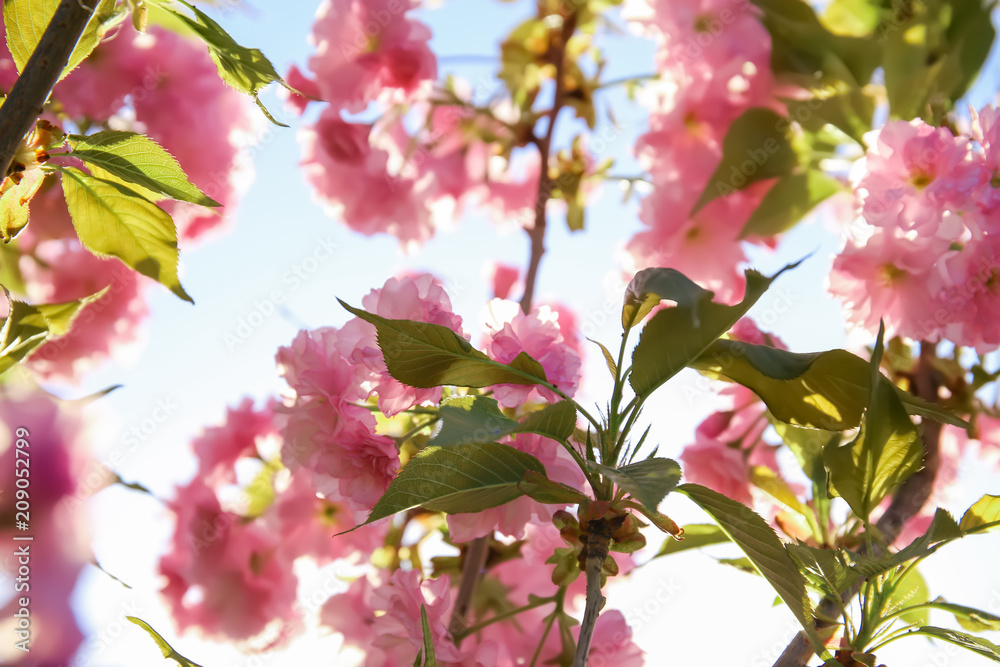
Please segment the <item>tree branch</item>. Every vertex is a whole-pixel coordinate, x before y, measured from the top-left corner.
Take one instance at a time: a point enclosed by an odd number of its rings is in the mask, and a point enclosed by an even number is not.
[[[942,427],[940,423],[925,417],[919,427],[925,450],[923,468],[908,478],[895,493],[889,506],[875,525],[887,544],[891,544],[896,540],[906,523],[920,512],[932,494],[935,480],[940,466],[940,436]],[[913,378],[913,387],[915,395],[928,401],[937,402],[940,378],[933,365],[936,356],[934,344],[922,342],[918,365]],[[801,631],[795,636],[772,667],[805,667],[815,653],[807,638]],[[841,607],[835,599],[823,598],[817,610],[817,615],[832,618],[839,617]],[[860,589],[860,581],[841,596],[842,604],[846,604]],[[827,622],[817,621],[815,627],[819,630],[831,627]]]
[[[586,604],[576,651],[572,667],[586,667],[593,634],[598,616],[606,601],[601,590],[601,574],[604,562],[608,556],[612,533],[612,527],[608,519],[598,519],[589,521],[587,529],[585,567],[586,577]]]
[[[553,188],[548,169],[548,163],[556,121],[565,101],[565,85],[564,78],[566,45],[575,31],[577,14],[571,11],[564,17],[559,42],[550,46],[553,50],[556,70],[554,99],[545,134],[534,141],[540,153],[540,174],[535,206],[535,218],[533,227],[528,232],[530,247],[529,262],[525,280],[524,294],[520,303],[523,312],[527,314],[531,309],[539,266],[545,252],[544,241],[546,226],[546,206]]]
[[[471,541],[466,552],[458,591],[449,626],[449,630],[457,647],[467,633],[466,617],[476,587],[486,562],[489,551],[489,536],[484,536]]]
[[[14,83],[0,112],[0,173],[6,175],[20,143],[42,113],[44,104],[59,78],[96,7],[98,0],[62,0],[18,79]]]

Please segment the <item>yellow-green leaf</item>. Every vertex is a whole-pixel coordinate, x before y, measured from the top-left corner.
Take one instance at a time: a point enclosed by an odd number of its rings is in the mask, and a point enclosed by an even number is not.
[[[163,210],[123,185],[88,175],[76,168],[68,167],[63,169],[63,188],[70,215],[82,243],[90,251],[100,256],[115,256],[140,273],[160,282],[182,299],[194,303],[180,284],[177,271],[178,255],[176,231],[171,217]]]
[[[134,184],[173,199],[211,207],[221,206],[218,202],[208,197],[189,181],[180,165],[164,148],[148,137],[132,132],[106,130],[87,136],[74,135],[69,137],[73,150],[72,155],[89,164],[97,166],[130,184]]]
[[[19,74],[21,73],[58,7],[61,0],[4,0],[3,11],[7,37],[7,45]],[[101,0],[71,54],[67,64],[60,76],[60,80],[67,75],[89,55],[105,35],[115,14],[115,0]]]
[[[147,623],[135,617],[129,616],[125,616],[129,621],[146,631],[158,646],[164,658],[173,660],[182,667],[202,667],[180,654],[167,643],[165,639],[158,633]]]
[[[986,494],[982,497],[965,512],[960,523],[960,527],[964,532],[975,531],[990,531],[999,526],[995,525],[1000,521],[1000,496]]]

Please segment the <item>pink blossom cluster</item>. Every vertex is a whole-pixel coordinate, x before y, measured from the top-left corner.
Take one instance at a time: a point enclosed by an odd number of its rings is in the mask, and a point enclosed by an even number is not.
[[[653,192],[642,200],[639,217],[647,229],[636,234],[626,246],[637,268],[668,265],[716,292],[718,299],[730,301],[741,297],[744,278],[738,266],[746,260],[741,239],[742,228],[769,186],[765,181],[740,191],[748,175],[742,172],[723,184],[728,195],[717,198],[692,216],[691,212],[722,157],[722,142],[732,121],[751,107],[773,107],[773,82],[770,68],[771,38],[759,20],[755,6],[744,0],[630,0],[623,11],[634,27],[657,42],[658,81],[646,87],[643,101],[651,108],[649,131],[639,138],[634,151],[651,176]]]
[[[483,204],[498,221],[514,220],[526,226],[532,219],[540,169],[537,159],[529,158],[518,175],[496,163],[493,141],[512,139],[508,121],[515,120],[516,113],[509,107],[495,109],[495,117],[468,109],[482,95],[462,80],[452,80],[446,92],[436,88],[437,60],[429,46],[430,28],[409,14],[419,4],[413,0],[325,0],[318,10],[311,37],[316,52],[307,61],[308,74],[293,65],[286,78],[301,94],[290,95],[289,105],[302,114],[312,101],[323,102],[319,117],[300,131],[305,177],[328,212],[356,232],[367,235],[387,233],[397,237],[406,249],[425,243],[438,229],[455,225],[466,205]],[[373,107],[378,109],[382,116],[375,124],[358,120],[356,115]]]
[[[986,353],[1000,344],[1000,249],[1000,112],[991,105],[975,113],[970,134],[955,135],[948,128],[931,126],[921,120],[888,122],[882,129],[868,135],[869,150],[857,167],[855,190],[860,216],[854,228],[857,232],[834,261],[829,290],[846,304],[850,321],[873,332],[882,318],[889,333],[917,340],[935,341],[945,339]]]
[[[200,468],[192,481],[176,490],[175,498],[167,504],[176,516],[176,527],[168,552],[163,555],[158,568],[166,581],[162,592],[180,629],[196,628],[208,636],[237,640],[256,646],[281,644],[304,629],[304,610],[295,597],[299,581],[292,566],[298,558],[308,556],[320,565],[373,550],[383,537],[371,529],[362,529],[335,541],[331,535],[355,524],[346,506],[318,497],[306,476],[265,467],[251,482],[240,484],[235,471],[240,464],[268,457],[267,442],[277,439],[284,416],[275,412],[273,403],[257,408],[246,398],[236,408],[229,409],[223,424],[208,428],[191,443]]]
[[[124,24],[70,75],[56,86],[53,95],[70,121],[81,128],[129,130],[144,133],[161,145],[176,158],[191,181],[210,197],[223,204],[223,209],[210,209],[182,202],[162,201],[158,204],[173,216],[181,245],[203,239],[229,220],[250,175],[251,162],[240,154],[241,145],[247,142],[258,115],[248,100],[220,80],[216,67],[202,44],[155,26],[142,35]],[[29,359],[31,367],[46,379],[76,380],[81,373],[123,346],[136,348],[144,329],[140,325],[148,313],[143,292],[147,282],[115,259],[101,260],[91,255],[77,240],[58,180],[50,175],[30,203],[30,223],[17,238],[21,271],[25,276],[27,296],[34,302],[62,302],[81,298],[108,287],[106,296],[84,308],[71,332],[40,347]],[[0,44],[0,87],[8,91],[17,75],[5,44]]]

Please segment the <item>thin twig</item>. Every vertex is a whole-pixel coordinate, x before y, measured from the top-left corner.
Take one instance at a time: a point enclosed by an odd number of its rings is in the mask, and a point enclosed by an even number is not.
[[[563,20],[559,43],[554,45],[555,55],[555,91],[553,103],[545,134],[534,141],[540,153],[540,174],[535,206],[535,218],[533,227],[528,232],[530,243],[529,265],[525,278],[525,290],[520,304],[524,314],[530,312],[540,263],[545,252],[544,241],[546,226],[546,206],[552,192],[552,184],[548,169],[548,163],[554,131],[558,115],[564,104],[565,90],[564,74],[565,66],[565,45],[576,30],[576,11],[571,11]]]
[[[920,426],[925,452],[923,468],[907,479],[895,493],[889,506],[875,525],[886,544],[892,544],[908,521],[920,512],[931,495],[940,464],[940,443],[941,424],[925,417]],[[920,357],[913,381],[914,394],[925,400],[935,402],[939,400],[940,377],[934,367],[935,345],[921,342]],[[795,636],[772,667],[805,667],[814,654],[814,649],[801,631]],[[843,594],[840,602],[824,597],[817,610],[817,616],[838,618],[841,604],[845,604],[859,591],[861,580]],[[819,631],[830,627],[829,623],[817,620],[816,627]]]
[[[6,175],[20,143],[43,111],[43,107],[94,11],[98,0],[62,0],[20,75],[13,85],[0,111],[0,174]]]

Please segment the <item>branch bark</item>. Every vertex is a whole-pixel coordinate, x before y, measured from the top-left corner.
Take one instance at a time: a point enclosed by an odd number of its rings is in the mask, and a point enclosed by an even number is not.
[[[469,544],[462,570],[459,588],[449,625],[449,631],[454,638],[456,646],[460,645],[466,625],[466,618],[474,592],[485,565],[489,551],[489,535],[472,540]]]
[[[587,533],[585,566],[586,580],[586,604],[576,651],[572,667],[586,667],[591,643],[598,616],[606,601],[601,590],[601,571],[609,552],[612,533],[611,523],[606,518],[589,521]]]
[[[923,468],[906,480],[895,493],[889,506],[877,522],[876,527],[881,533],[886,544],[894,542],[907,522],[920,512],[931,495],[940,465],[940,439],[942,424],[925,417],[919,427],[925,450]],[[940,379],[933,366],[936,345],[924,342],[921,346],[918,365],[912,381],[916,396],[932,402],[937,402]],[[815,653],[807,638],[801,631],[795,636],[772,667],[805,667]],[[824,598],[817,609],[818,615],[831,618],[838,618],[841,608],[834,599]],[[861,582],[842,594],[842,600],[845,604],[859,592]],[[828,623],[817,621],[816,626],[819,631],[829,627]]]
[[[25,66],[24,70],[12,87],[0,111],[0,173],[6,175],[21,141],[34,125],[36,119],[42,114],[44,105],[97,6],[99,0],[63,0],[56,9],[50,22]]]

